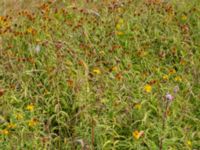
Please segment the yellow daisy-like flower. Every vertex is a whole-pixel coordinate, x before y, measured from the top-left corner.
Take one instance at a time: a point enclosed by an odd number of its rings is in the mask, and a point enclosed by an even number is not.
[[[121,17],[118,22],[119,24],[123,24],[124,22],[124,21]]]
[[[144,50],[139,50],[138,52],[137,50],[137,55],[140,57],[144,57],[148,55],[148,52]]]
[[[26,109],[32,112],[34,109],[34,105],[32,104],[28,104],[30,105],[27,105]]]
[[[38,121],[36,119],[32,118],[32,119],[28,121],[28,126],[33,127],[37,125],[38,123]]]
[[[169,69],[169,74],[175,74],[176,72],[176,70],[174,69]]]
[[[120,31],[116,31],[115,34],[118,35],[123,35],[124,33]]]
[[[3,20],[3,16],[0,16],[0,21],[2,21]]]
[[[1,134],[6,135],[10,134],[8,133],[10,132],[6,129],[2,129],[4,130],[1,130]]]
[[[36,40],[37,43],[42,41],[38,38]]]
[[[140,110],[141,109],[141,105],[142,104],[138,103],[134,105],[134,108]]]
[[[93,73],[97,74],[101,74],[101,73],[100,69],[93,69]]]
[[[192,142],[189,140],[188,139],[187,144],[190,148],[192,146]]]
[[[28,28],[27,31],[29,33],[33,33],[34,31],[34,29],[32,28]]]
[[[144,88],[145,92],[149,93],[153,90],[152,89],[151,85],[147,84],[146,84]]]
[[[12,129],[16,127],[16,124],[12,123],[9,123],[7,126],[7,128]]]
[[[186,63],[186,61],[182,59],[180,62],[181,65],[185,65]]]
[[[187,20],[187,16],[186,15],[182,15],[181,18],[184,22],[185,21]]]
[[[137,130],[132,133],[133,137],[137,140],[144,134],[144,131],[140,131],[140,132]]]
[[[162,79],[163,77],[163,80],[167,81],[169,78],[169,76],[167,75],[163,75]]]
[[[182,80],[183,79],[179,76],[176,76],[174,80],[178,82],[181,82]]]
[[[117,71],[117,66],[113,66],[112,69],[112,71]]]
[[[101,55],[105,55],[105,53],[102,49],[99,53]]]
[[[121,25],[119,23],[116,25],[116,29],[119,30],[121,29]]]
[[[19,120],[23,119],[23,115],[19,113],[18,113],[16,114],[15,115],[16,119]]]
[[[72,66],[74,64],[69,60],[68,60],[64,63],[68,66]]]

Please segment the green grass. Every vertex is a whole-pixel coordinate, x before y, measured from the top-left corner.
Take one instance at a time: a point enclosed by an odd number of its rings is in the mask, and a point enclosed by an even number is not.
[[[34,5],[32,9],[20,10],[0,17],[0,142],[0,149],[34,150],[59,149],[73,150],[80,149],[103,150],[200,150],[200,145],[200,69],[200,5],[199,0],[185,0],[181,1],[175,0],[154,3],[150,0],[97,1],[85,2],[81,0],[76,2],[61,1],[47,2]],[[173,101],[166,98],[167,92],[173,96]],[[1,10],[6,8],[2,6]]]

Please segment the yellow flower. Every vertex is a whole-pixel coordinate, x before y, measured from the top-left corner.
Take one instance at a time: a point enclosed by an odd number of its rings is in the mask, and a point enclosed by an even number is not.
[[[121,29],[121,25],[119,23],[116,25],[116,29],[119,30]]]
[[[113,66],[111,70],[113,71],[117,71],[117,66]]]
[[[16,124],[12,123],[10,123],[7,125],[7,129],[8,128],[12,129],[16,127]]]
[[[169,69],[169,74],[175,74],[176,72],[176,70],[174,69]]]
[[[152,89],[151,85],[147,84],[146,84],[144,88],[144,90],[148,93],[149,93],[153,90]]]
[[[118,21],[117,26],[116,24],[116,29],[119,30],[121,29],[124,22],[124,21],[121,17]]]
[[[36,40],[37,43],[41,42],[41,41],[38,37]]]
[[[163,75],[162,79],[163,77],[163,81],[164,79],[165,81],[169,79],[169,76],[167,75]]]
[[[2,129],[4,130],[1,130],[1,134],[6,135],[10,134],[8,133],[10,132],[6,129]]]
[[[119,24],[123,24],[124,22],[124,21],[121,17],[118,22]]]
[[[187,145],[191,147],[192,145],[192,143],[189,139],[187,142]]]
[[[72,66],[74,64],[69,60],[68,60],[64,63],[68,66]]]
[[[18,113],[16,114],[15,115],[16,119],[19,120],[23,119],[23,115],[19,113]]]
[[[28,121],[28,126],[32,127],[37,125],[38,124],[37,120],[33,118],[34,119],[32,119]]]
[[[144,57],[148,55],[148,52],[144,50],[139,50],[138,49],[137,54],[139,57]]]
[[[137,140],[144,134],[144,131],[140,131],[140,132],[137,130],[132,133],[133,137]]]
[[[105,53],[102,49],[99,53],[101,55],[105,55]]]
[[[28,33],[32,33],[33,31],[33,29],[32,28],[28,28],[27,31]]]
[[[142,104],[138,103],[134,105],[134,108],[140,110],[141,109],[141,105]]]
[[[30,27],[31,28],[29,28],[25,31],[30,34],[34,35],[38,32],[36,30]]]
[[[182,15],[181,19],[184,21],[188,20],[187,19],[187,16],[186,15]]]
[[[180,62],[181,65],[185,65],[186,63],[186,61],[182,59]]]
[[[28,104],[30,105],[27,105],[26,109],[32,112],[34,109],[34,105],[32,104]]]
[[[174,80],[178,82],[181,82],[182,80],[183,79],[179,76],[176,76]]]
[[[2,15],[1,17],[0,15],[0,21],[4,20],[3,19]]]
[[[120,31],[116,31],[115,34],[118,35],[123,35],[124,33]]]
[[[101,103],[103,103],[104,104],[108,102],[108,99],[104,98],[102,100],[101,98]]]
[[[93,73],[97,74],[101,74],[101,71],[98,69],[93,69]]]

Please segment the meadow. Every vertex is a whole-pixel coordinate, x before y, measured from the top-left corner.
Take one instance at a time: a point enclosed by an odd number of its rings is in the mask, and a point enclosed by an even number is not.
[[[118,150],[200,150],[200,13],[200,0],[195,0],[75,0],[46,0],[42,1],[36,0],[10,0],[6,1],[0,0],[0,137],[0,149],[5,150]]]

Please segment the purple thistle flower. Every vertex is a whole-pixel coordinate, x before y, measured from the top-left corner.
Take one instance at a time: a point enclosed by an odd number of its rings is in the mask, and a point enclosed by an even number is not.
[[[175,98],[170,94],[168,92],[165,96],[166,99],[170,101],[171,101]]]

